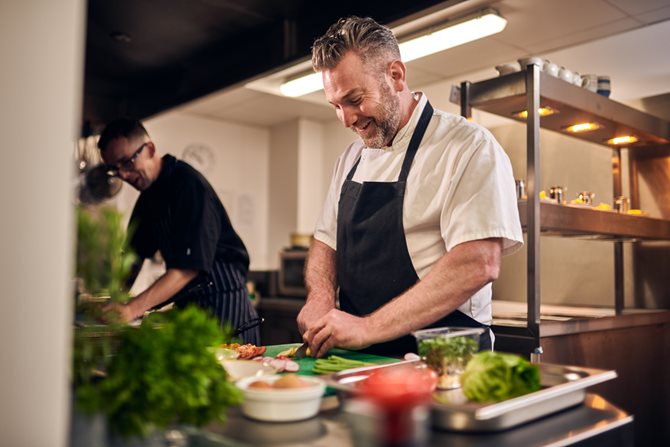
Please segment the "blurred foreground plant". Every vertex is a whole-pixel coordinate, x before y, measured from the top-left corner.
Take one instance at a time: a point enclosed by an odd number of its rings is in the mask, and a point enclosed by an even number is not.
[[[107,324],[102,325],[102,302],[95,297],[105,296],[104,301],[125,302],[130,298],[124,284],[137,257],[127,247],[127,236],[122,224],[122,216],[116,209],[108,207],[90,208],[79,207],[77,211],[77,250],[76,271],[82,287],[77,297],[77,311],[82,320],[74,333],[73,376],[77,409],[85,413],[105,413],[110,431],[123,436],[144,436],[154,428],[164,428],[172,424],[203,425],[211,421],[223,422],[227,407],[241,402],[242,395],[239,390],[227,380],[227,374],[209,349],[232,340],[232,329],[228,326],[221,329],[217,320],[198,307],[155,313],[144,319],[139,327],[133,327],[104,315]]]
[[[77,241],[76,272],[77,276],[83,283],[84,292],[94,295],[108,294],[112,302],[125,302],[129,299],[125,284],[132,267],[137,258],[128,245],[128,238],[122,222],[122,214],[117,210],[110,207],[77,207]]]
[[[165,428],[173,424],[183,424],[201,426],[211,421],[224,422],[227,407],[241,403],[242,393],[227,379],[227,375],[211,351],[212,347],[231,340],[233,331],[228,326],[222,332],[217,321],[197,306],[190,306],[185,309],[153,314],[143,320],[140,328],[129,328],[119,333],[118,346],[107,367],[106,375],[103,379],[82,384],[77,391],[77,403],[82,411],[91,413],[101,411],[107,415],[109,426],[114,432],[123,436],[144,436],[153,428]]]

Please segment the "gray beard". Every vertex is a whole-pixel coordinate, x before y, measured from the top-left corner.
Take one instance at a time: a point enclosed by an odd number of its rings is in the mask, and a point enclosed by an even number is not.
[[[377,110],[378,117],[374,117],[373,121],[376,127],[376,132],[371,138],[363,138],[363,141],[368,148],[382,148],[391,144],[392,140],[399,130],[399,126],[401,119],[400,114],[399,99],[393,95],[390,88],[386,83],[381,82],[382,100],[380,105]]]

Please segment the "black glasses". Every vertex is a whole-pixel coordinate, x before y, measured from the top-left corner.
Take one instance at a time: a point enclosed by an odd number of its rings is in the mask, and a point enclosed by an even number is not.
[[[115,164],[106,165],[107,173],[110,177],[114,177],[118,176],[120,171],[128,172],[134,169],[134,163],[141,153],[148,142],[145,142],[127,159],[119,161]]]

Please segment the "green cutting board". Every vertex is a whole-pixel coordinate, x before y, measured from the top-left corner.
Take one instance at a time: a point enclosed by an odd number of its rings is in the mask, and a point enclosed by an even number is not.
[[[339,349],[335,348],[330,350],[324,358],[326,358],[331,355],[336,355],[348,359],[377,364],[391,363],[400,361],[401,359],[386,357],[355,351]],[[310,357],[306,357],[299,360],[294,360],[300,365],[300,369],[296,374],[310,376],[315,376],[312,370],[317,359]],[[299,342],[292,344],[268,345],[266,351],[262,356],[268,356],[275,357],[281,352],[293,347],[301,346]]]

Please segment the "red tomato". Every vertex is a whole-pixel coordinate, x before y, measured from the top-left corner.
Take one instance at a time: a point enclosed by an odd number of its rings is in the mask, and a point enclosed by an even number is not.
[[[420,404],[429,401],[432,393],[436,387],[438,379],[437,375],[431,368],[409,366],[404,368],[383,368],[375,371],[360,384],[360,390],[362,395],[385,407],[393,407],[397,406],[408,407]]]

